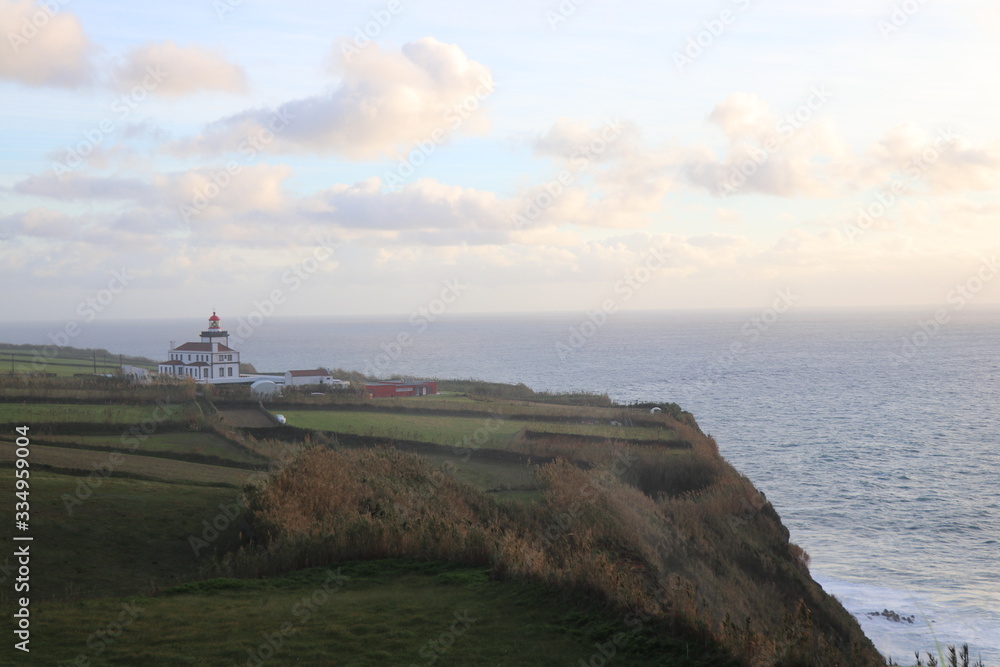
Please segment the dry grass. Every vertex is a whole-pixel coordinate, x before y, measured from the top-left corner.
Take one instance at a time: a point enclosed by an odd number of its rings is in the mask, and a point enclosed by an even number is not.
[[[721,645],[753,665],[881,664],[881,659],[850,616],[805,575],[803,553],[788,542],[787,532],[766,500],[718,456],[713,441],[692,431],[692,449],[685,453],[692,467],[707,474],[702,482],[686,492],[642,471],[645,466],[667,470],[672,459],[658,451],[641,460],[631,450],[608,450],[602,462],[589,471],[564,460],[539,468],[543,500],[531,505],[500,503],[424,463],[416,456],[390,449],[336,451],[315,447],[307,450],[270,480],[248,491],[259,545],[230,555],[222,567],[223,574],[258,577],[347,560],[404,557],[490,565],[496,577],[539,581],[585,594],[614,607],[648,614],[690,636]],[[629,483],[632,478],[648,480],[648,490]]]

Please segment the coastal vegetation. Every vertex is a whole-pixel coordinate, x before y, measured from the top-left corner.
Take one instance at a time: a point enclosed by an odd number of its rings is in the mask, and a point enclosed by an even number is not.
[[[808,555],[794,544],[768,500],[724,460],[690,414],[668,402],[619,406],[601,394],[539,394],[525,387],[472,381],[441,381],[441,396],[370,400],[361,392],[289,392],[264,408],[239,387],[196,387],[192,382],[133,384],[125,378],[43,377],[22,374],[0,377],[0,465],[11,469],[14,426],[31,426],[32,609],[37,652],[15,656],[20,664],[320,664],[538,664],[763,665],[885,665],[852,616],[809,577]],[[14,475],[0,475],[0,493],[12,498]],[[0,600],[10,624],[11,591],[5,585]],[[285,414],[286,426],[275,425],[275,412]]]

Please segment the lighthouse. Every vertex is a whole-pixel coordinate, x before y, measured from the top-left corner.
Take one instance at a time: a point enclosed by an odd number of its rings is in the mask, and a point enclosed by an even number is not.
[[[209,320],[209,324],[207,329],[201,332],[201,342],[208,343],[223,342],[228,348],[229,342],[229,332],[221,329],[221,320],[214,310]]]
[[[222,329],[220,319],[214,311],[208,322],[208,328],[200,333],[200,342],[188,342],[176,347],[172,341],[168,354],[168,361],[158,364],[159,373],[191,378],[198,382],[213,383],[234,378],[239,379],[239,352],[229,347],[229,332]]]

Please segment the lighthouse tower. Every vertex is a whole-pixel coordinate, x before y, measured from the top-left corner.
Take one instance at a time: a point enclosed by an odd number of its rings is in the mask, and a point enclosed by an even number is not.
[[[189,342],[176,346],[172,341],[168,356],[168,361],[158,364],[159,373],[190,378],[198,382],[210,383],[239,380],[239,367],[240,359],[239,352],[229,347],[229,332],[222,329],[220,318],[213,312],[207,329],[201,332],[200,342]]]
[[[212,315],[209,319],[209,324],[208,329],[201,332],[201,342],[206,343],[212,343],[221,342],[228,347],[229,341],[229,332],[221,329],[221,321],[214,311]]]

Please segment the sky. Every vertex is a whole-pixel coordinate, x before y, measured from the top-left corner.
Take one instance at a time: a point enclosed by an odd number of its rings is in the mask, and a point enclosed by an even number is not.
[[[220,315],[354,316],[413,313],[423,308],[459,313],[765,308],[779,301],[817,308],[912,306],[935,311],[999,305],[1000,134],[997,130],[1000,9],[988,2],[722,0],[710,3],[577,0],[487,3],[440,0],[324,3],[301,0],[180,0],[164,4],[77,0],[0,0],[0,307],[8,321],[126,319]]]

